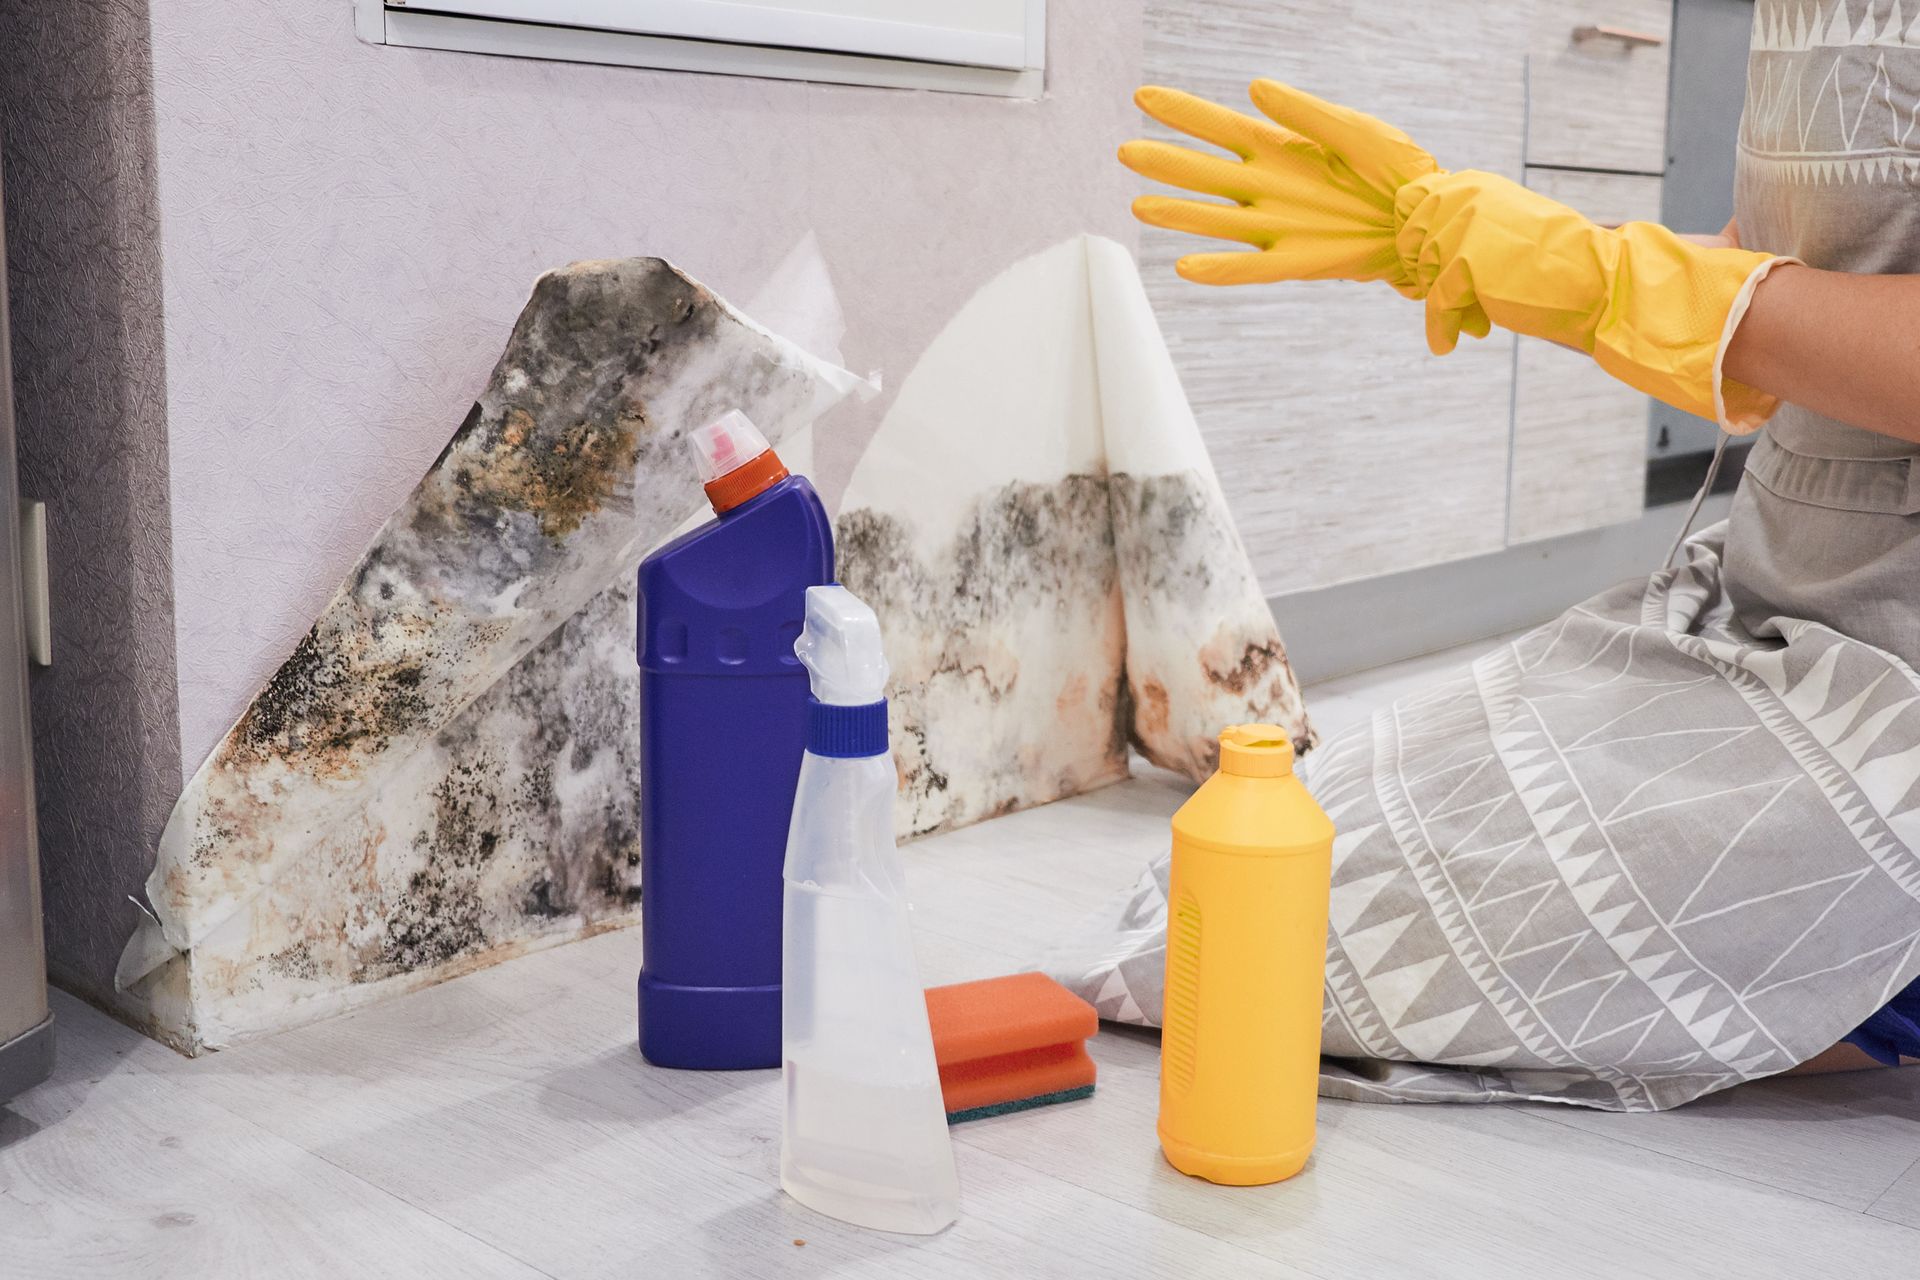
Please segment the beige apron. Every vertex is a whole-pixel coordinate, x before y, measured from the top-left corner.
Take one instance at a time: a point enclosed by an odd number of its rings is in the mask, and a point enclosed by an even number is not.
[[[1920,4],[1871,0],[1758,0],[1738,158],[1735,212],[1745,247],[1797,257],[1815,268],[1861,273],[1920,273]],[[1920,665],[1920,465],[1920,446],[1847,426],[1796,406],[1784,405],[1757,441],[1737,495],[1726,540],[1726,587],[1744,623],[1761,635],[1775,615],[1812,620]]]
[[[1794,1066],[1851,1034],[1920,976],[1920,508],[1914,447],[1786,407],[1756,445],[1729,524],[1705,530],[1687,546],[1682,567],[1610,590],[1383,711],[1307,757],[1305,779],[1336,824],[1321,1086],[1329,1096],[1417,1101],[1537,1099],[1623,1110],[1661,1109]],[[1855,272],[1920,272],[1920,3],[1910,0],[1760,0],[1736,203],[1746,244]],[[1166,857],[1049,960],[1049,969],[1115,1020],[1158,1023],[1164,991]]]

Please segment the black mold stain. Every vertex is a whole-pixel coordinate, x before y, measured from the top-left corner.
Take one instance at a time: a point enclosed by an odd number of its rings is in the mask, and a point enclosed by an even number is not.
[[[390,905],[375,977],[428,967],[489,946],[483,905],[477,886],[480,871],[497,850],[500,838],[497,809],[486,780],[495,765],[483,758],[457,765],[434,790],[435,817],[432,829],[416,839],[415,849],[426,854],[426,866],[411,876],[404,894]]]
[[[429,599],[433,582],[450,576],[495,592],[541,576],[584,522],[613,503],[629,501],[644,440],[660,435],[645,402],[646,389],[712,340],[727,312],[713,296],[657,259],[578,265],[540,277],[484,393],[434,463],[414,502],[405,539],[383,537],[356,568],[345,592],[357,608],[331,607],[269,682],[222,747],[223,763],[252,764],[295,756],[294,765],[331,778],[344,776],[397,740],[433,727],[440,700],[425,689],[430,669],[453,668],[462,643],[486,638],[484,622],[453,631],[437,615]],[[675,449],[669,471],[689,468]],[[426,604],[403,597],[403,589],[428,597]]]
[[[493,449],[475,460],[462,459],[450,464],[454,485],[475,504],[533,515],[543,536],[561,541],[607,504],[621,483],[630,477],[638,456],[637,437],[648,428],[644,409],[635,403],[607,424],[573,423],[545,442],[537,439],[534,415],[517,406],[506,411],[500,436]]]
[[[227,806],[222,803],[215,803],[197,815],[188,859],[194,866],[204,869],[217,865],[226,851],[240,836],[240,830],[228,820]]]
[[[525,825],[545,828],[541,846],[547,850],[548,901],[557,912],[594,918],[627,908],[638,896],[632,889],[639,863],[638,813],[637,673],[630,662],[634,594],[629,581],[599,595],[537,650],[538,660],[523,661],[494,692],[512,723],[534,726],[530,766],[511,810]],[[557,794],[557,776],[601,771],[624,781],[591,813],[562,814]],[[615,652],[611,665],[601,655],[607,648]]]
[[[658,259],[577,264],[540,276],[485,391],[434,466],[447,482],[437,489],[438,502],[422,502],[414,514],[415,529],[429,538],[486,528],[486,542],[499,550],[480,567],[506,580],[524,577],[586,521],[613,503],[629,501],[643,442],[663,434],[646,405],[646,387],[666,381],[686,356],[709,342],[725,320],[726,310],[711,294]]]
[[[434,789],[434,821],[413,847],[425,864],[387,908],[387,927],[377,947],[363,958],[353,980],[370,981],[484,952],[504,937],[518,938],[629,911],[638,900],[637,755],[637,673],[622,661],[630,649],[632,585],[625,583],[598,596],[534,650],[437,739],[455,763]],[[589,768],[614,780],[588,810],[566,808],[561,778]],[[519,860],[535,855],[517,886],[492,865],[510,846]]]
[[[1106,477],[1074,474],[1055,484],[1009,483],[982,496],[935,565],[924,564],[913,548],[913,532],[897,518],[865,508],[843,513],[836,526],[836,558],[842,583],[874,608],[884,624],[945,637],[928,682],[958,681],[978,702],[996,706],[1018,686],[1018,667],[998,682],[983,659],[991,628],[1001,619],[1040,610],[1067,620],[1109,610],[1116,585],[1113,528]],[[916,817],[909,834],[928,834],[952,822],[951,777],[931,752],[922,705],[924,690],[895,686],[895,754],[901,787]],[[1033,780],[1019,775],[1017,762],[1009,761],[1003,776],[967,780],[989,813],[1012,811],[1033,794]],[[1101,699],[1112,718],[1113,759],[1123,758],[1127,730],[1124,700],[1111,693]],[[1064,777],[1053,784],[1064,793],[1078,784]]]
[[[948,548],[927,564],[917,552],[910,524],[867,508],[843,512],[835,530],[842,581],[876,608],[885,626],[905,628],[941,646],[929,682],[958,681],[970,697],[989,707],[1003,700],[1015,682],[998,688],[984,660],[993,626],[1003,618],[1037,615],[1079,621],[1110,607],[1115,590],[1164,610],[1201,610],[1222,587],[1215,566],[1245,554],[1216,494],[1198,472],[1154,476],[1073,474],[1054,484],[1008,484],[981,496]],[[937,830],[958,816],[946,793],[961,791],[984,817],[1019,801],[1073,793],[1086,783],[1071,767],[1049,781],[1016,775],[1010,760],[1003,775],[954,780],[930,744],[923,708],[926,690],[895,685],[895,748],[902,789],[913,815],[911,835]],[[1123,670],[1097,704],[1110,729],[1107,759],[1123,761],[1130,745],[1155,762],[1187,772],[1218,749],[1210,734],[1190,742],[1168,738],[1178,717],[1159,681]],[[1206,680],[1254,713],[1297,720],[1298,702],[1283,647],[1267,632],[1248,638],[1229,662],[1197,653]],[[1310,730],[1300,732],[1295,749],[1305,752],[1315,741]],[[1215,643],[1238,640],[1224,623]]]
[[[561,917],[570,914],[566,908],[553,900],[554,886],[551,880],[543,877],[535,882],[524,898],[520,909],[523,915],[534,917]]]
[[[1127,592],[1174,609],[1202,607],[1215,583],[1213,566],[1228,558],[1237,559],[1245,552],[1214,491],[1199,474],[1189,471],[1149,477],[1116,474],[1111,481],[1120,577]],[[1297,687],[1283,646],[1271,632],[1241,640],[1224,629],[1198,656],[1204,680],[1244,705],[1246,714],[1299,724],[1293,739],[1296,752],[1305,755],[1317,742],[1317,737],[1301,715]],[[1182,749],[1154,735],[1166,733],[1165,689],[1149,679],[1142,688],[1141,716],[1135,722],[1134,746],[1155,763],[1191,774],[1195,766],[1209,773],[1217,760],[1218,743],[1210,734],[1184,745],[1192,759],[1167,758],[1163,746],[1177,753]],[[1239,645],[1230,660],[1223,661],[1215,646],[1228,648]],[[1150,706],[1157,690],[1161,702]]]
[[[269,955],[265,961],[268,971],[278,977],[311,981],[319,978],[319,967],[309,945],[305,941],[292,944]]]
[[[1236,662],[1223,669],[1201,662],[1208,681],[1236,696],[1260,704],[1279,703],[1283,689],[1290,685],[1293,679],[1283,644],[1275,640],[1264,642],[1247,642]],[[1291,740],[1296,754],[1303,755],[1317,745],[1317,735],[1309,727],[1293,735]]]
[[[326,777],[352,768],[351,756],[381,749],[392,739],[416,730],[431,712],[423,691],[424,669],[418,660],[372,661],[350,652],[358,647],[315,625],[262,689],[220,749],[227,762],[257,763],[272,758],[308,762],[305,766]]]
[[[1239,548],[1234,533],[1214,520],[1215,501],[1194,473],[1188,472],[1148,477],[1115,472],[1109,479],[1119,570],[1129,589],[1180,599],[1202,595],[1211,584],[1213,560],[1227,542],[1237,555]]]
[[[1210,682],[1237,695],[1245,695],[1255,689],[1276,671],[1284,667],[1286,661],[1284,647],[1277,642],[1250,642],[1243,649],[1238,661],[1224,669],[1206,666],[1206,674]]]

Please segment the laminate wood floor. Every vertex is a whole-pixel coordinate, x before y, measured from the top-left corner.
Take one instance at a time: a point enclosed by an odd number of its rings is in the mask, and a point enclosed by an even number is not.
[[[1158,1042],[1151,1034],[1109,1027],[1093,1043],[1101,1077],[1093,1099],[965,1125],[954,1130],[964,1198],[961,1222],[929,1240],[872,1235],[819,1218],[780,1197],[776,1180],[780,1102],[777,1072],[698,1074],[650,1069],[635,1049],[633,991],[641,938],[628,930],[518,959],[373,1009],[196,1060],[183,1059],[70,998],[56,997],[59,1061],[55,1079],[0,1110],[0,1276],[11,1277],[981,1277],[1803,1277],[1920,1274],[1920,1070],[1752,1084],[1667,1115],[1620,1116],[1549,1107],[1403,1107],[1322,1102],[1320,1147],[1305,1174],[1279,1187],[1229,1190],[1182,1178],[1161,1161],[1154,1138]],[[930,984],[1015,970],[1125,885],[1159,846],[1184,789],[1168,777],[1146,773],[1123,786],[916,844],[907,851],[924,977]],[[1334,729],[1462,655],[1456,653],[1334,683],[1313,692],[1321,722]]]

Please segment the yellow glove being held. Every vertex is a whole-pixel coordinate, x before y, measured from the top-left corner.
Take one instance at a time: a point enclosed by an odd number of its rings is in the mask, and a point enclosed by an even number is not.
[[[1408,298],[1425,299],[1428,345],[1438,355],[1451,351],[1460,333],[1485,337],[1491,324],[1584,350],[1614,377],[1683,410],[1714,418],[1730,431],[1752,431],[1778,407],[1775,398],[1720,375],[1721,358],[1757,283],[1781,258],[1734,248],[1705,248],[1650,222],[1603,229],[1575,211],[1495,174],[1440,170],[1432,156],[1387,124],[1271,80],[1256,80],[1249,93],[1267,119],[1257,119],[1172,89],[1146,86],[1135,97],[1142,110],[1172,128],[1235,153],[1237,161],[1159,142],[1134,141],[1120,148],[1121,161],[1146,177],[1233,203],[1141,196],[1133,205],[1137,217],[1156,226],[1253,245],[1256,251],[1192,254],[1177,264],[1181,276],[1205,284],[1231,284],[1300,279],[1382,280]]]

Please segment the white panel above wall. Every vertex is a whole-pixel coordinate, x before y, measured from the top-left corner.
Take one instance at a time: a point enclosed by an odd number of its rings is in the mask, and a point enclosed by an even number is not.
[[[1204,246],[1193,238],[1147,227],[1142,234],[1142,265],[1149,291],[1264,588],[1270,593],[1301,590],[1497,550],[1505,543],[1513,338],[1466,339],[1444,360],[1426,353],[1421,308],[1381,286],[1339,283],[1211,288],[1181,281],[1172,261]],[[1449,167],[1475,167],[1520,177],[1527,24],[1506,7],[1465,0],[1288,0],[1152,0],[1147,11],[1146,77],[1250,112],[1246,84],[1267,75],[1380,116],[1406,131]],[[1170,136],[1141,117],[1143,135]]]
[[[1038,97],[1045,60],[1045,0],[424,0],[355,0],[357,31],[371,43],[743,75]]]

